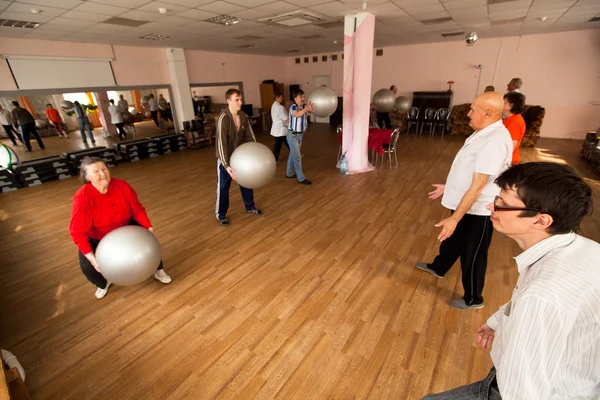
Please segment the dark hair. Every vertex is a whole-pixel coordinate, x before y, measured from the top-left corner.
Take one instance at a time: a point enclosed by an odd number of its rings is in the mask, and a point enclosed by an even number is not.
[[[591,213],[593,209],[592,189],[577,173],[572,167],[555,163],[545,162],[532,162],[513,166],[502,173],[494,182],[504,190],[514,189],[527,208],[533,208],[539,210],[543,213],[548,214],[553,218],[553,222],[546,231],[551,234],[563,234],[571,232],[577,232],[583,218]],[[536,211],[523,211],[520,217],[531,217],[536,215]]]
[[[79,171],[80,179],[84,184],[90,183],[89,182],[86,177],[87,171],[87,167],[88,167],[93,164],[100,162],[105,164],[106,165],[104,160],[102,158],[98,157],[85,157],[81,162]]]
[[[275,90],[274,93],[274,97],[275,99],[281,96],[283,96],[283,95],[279,90]]]
[[[108,101],[112,104],[114,104],[114,100],[112,99],[111,99]]]
[[[19,102],[17,101],[13,101],[11,102],[14,107],[20,107]]]
[[[227,90],[225,94],[225,99],[228,100],[234,95],[241,95],[241,93],[238,89],[232,88],[231,88]]]
[[[395,86],[396,85],[391,85],[389,89],[389,90],[393,90]]]
[[[513,114],[523,114],[526,98],[523,94],[516,92],[509,92],[504,95],[504,97],[511,106],[510,112]]]
[[[48,102],[47,107],[50,106],[52,107],[52,105],[53,104],[49,103]]]
[[[300,89],[298,89],[292,92],[292,96],[295,100],[295,98],[304,94],[304,91]]]

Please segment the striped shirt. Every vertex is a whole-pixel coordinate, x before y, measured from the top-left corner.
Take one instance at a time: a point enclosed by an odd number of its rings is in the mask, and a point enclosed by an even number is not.
[[[535,400],[597,399],[600,393],[600,244],[573,233],[552,236],[536,244],[515,258],[520,275],[511,300],[506,304],[487,321],[488,326],[496,332],[491,353],[492,360],[497,371],[498,386],[503,400],[523,399]]]
[[[289,116],[289,129],[295,132],[299,132],[301,133],[305,131],[307,127],[307,122],[308,116],[309,115],[305,114],[300,117],[294,117],[293,112],[297,111],[302,110],[306,107],[306,103],[301,107],[295,103],[290,107]]]

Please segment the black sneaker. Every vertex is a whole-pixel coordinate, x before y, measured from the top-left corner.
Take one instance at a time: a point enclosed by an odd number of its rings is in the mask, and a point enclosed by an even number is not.
[[[313,183],[307,179],[303,179],[305,180],[298,182],[301,184],[306,185],[310,185]]]
[[[254,209],[246,210],[246,212],[252,214],[257,215],[261,215],[263,214],[262,210],[255,208]]]
[[[230,225],[230,221],[226,218],[222,218],[224,219],[218,219],[220,225],[223,226],[228,226]]]
[[[296,177],[295,173],[294,175],[290,176],[287,176],[286,174],[286,178],[291,179],[295,179]]]

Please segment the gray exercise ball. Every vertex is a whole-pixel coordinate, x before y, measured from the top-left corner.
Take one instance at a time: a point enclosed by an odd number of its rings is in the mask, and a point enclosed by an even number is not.
[[[151,111],[145,111],[144,116],[147,118],[151,118],[152,116],[152,115]]]
[[[335,112],[337,108],[338,103],[338,99],[336,93],[332,89],[325,87],[319,87],[310,94],[308,103],[313,103],[314,107],[313,114],[317,117],[323,118],[331,116]]]
[[[411,105],[411,101],[406,97],[405,96],[401,96],[396,99],[394,108],[399,111],[406,112],[410,109]]]
[[[74,103],[70,101],[66,100],[65,100],[61,102],[61,108],[65,109],[66,110],[70,110],[74,108]]]
[[[160,245],[154,234],[142,227],[131,225],[118,228],[110,232],[100,241],[95,254],[101,274],[109,281],[118,285],[127,286],[139,284],[150,277],[157,269],[161,261],[161,250]]]
[[[141,100],[141,103],[144,104],[149,104],[150,98],[149,96],[143,96]]]
[[[394,107],[396,100],[395,96],[393,91],[389,89],[382,89],[377,91],[373,97],[373,105],[378,112],[382,113],[386,113],[391,111]]]
[[[36,118],[35,123],[36,128],[41,129],[47,128],[48,124],[45,120],[41,120],[37,119]]]
[[[129,109],[128,110],[131,115],[135,116],[139,114],[138,110],[134,107],[129,107]]]
[[[246,188],[254,189],[262,186],[266,184],[274,177],[276,170],[276,162],[273,154],[270,148],[258,142],[249,142],[243,144],[235,149],[230,160],[230,165],[233,170],[237,183]]]

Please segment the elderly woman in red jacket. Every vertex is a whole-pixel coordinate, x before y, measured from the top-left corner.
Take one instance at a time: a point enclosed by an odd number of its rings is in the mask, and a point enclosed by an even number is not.
[[[100,299],[105,296],[111,283],[105,279],[99,271],[99,267],[94,253],[101,239],[107,234],[113,230],[126,225],[139,225],[153,232],[152,227],[144,207],[139,201],[136,193],[132,187],[123,180],[111,178],[109,170],[102,159],[94,157],[83,159],[80,168],[80,176],[84,184],[76,193],[73,200],[72,217],[69,230],[73,240],[79,249],[79,262],[83,273],[89,281],[97,287],[95,298]],[[154,274],[154,278],[166,284],[171,282],[171,277],[164,273],[162,261]]]

